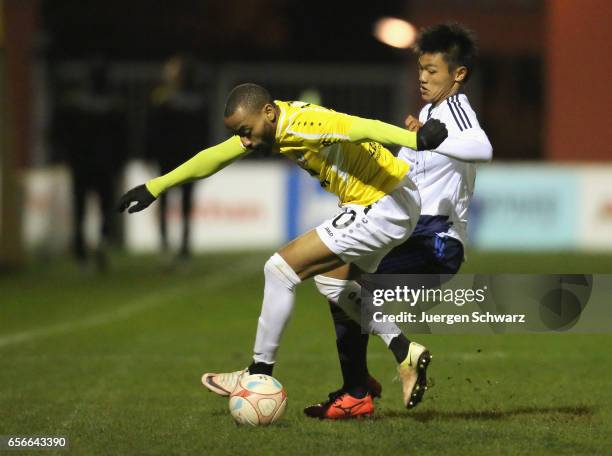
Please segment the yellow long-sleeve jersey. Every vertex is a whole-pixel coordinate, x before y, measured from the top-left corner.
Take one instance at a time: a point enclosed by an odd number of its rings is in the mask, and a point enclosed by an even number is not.
[[[286,156],[319,180],[324,189],[338,196],[341,204],[354,204],[368,206],[393,190],[409,171],[408,164],[396,158],[381,143],[398,145],[416,148],[416,133],[378,121],[351,116],[318,106],[301,102],[275,101],[280,111],[273,150]],[[169,173],[148,182],[146,187],[156,197],[168,188],[178,184],[209,176],[248,152],[237,135],[222,143],[204,150],[185,163]]]
[[[370,205],[394,189],[408,171],[408,165],[403,161],[396,159],[390,151],[377,142],[352,142],[350,133],[356,117],[340,113],[315,105],[298,102],[288,102],[276,101],[281,111],[276,133],[276,144],[280,153],[286,156],[319,180],[321,185],[325,190],[338,196],[342,204]]]

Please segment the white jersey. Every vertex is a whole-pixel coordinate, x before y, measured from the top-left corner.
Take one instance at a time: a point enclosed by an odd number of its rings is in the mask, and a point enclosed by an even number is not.
[[[467,236],[467,219],[468,207],[473,194],[476,172],[476,162],[490,161],[492,154],[492,147],[485,133],[480,126],[475,113],[471,107],[465,94],[460,93],[447,98],[435,107],[428,103],[421,111],[419,115],[420,122],[424,123],[431,118],[436,118],[445,123],[448,131],[448,138],[434,151],[415,151],[406,147],[400,150],[399,157],[410,164],[410,176],[419,189],[422,205],[421,216],[413,235],[430,235],[434,234],[453,237],[465,244]]]

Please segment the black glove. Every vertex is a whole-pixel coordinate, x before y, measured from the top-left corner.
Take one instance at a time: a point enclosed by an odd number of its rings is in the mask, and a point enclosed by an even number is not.
[[[123,212],[128,208],[128,213],[132,213],[140,211],[146,208],[157,199],[150,193],[144,184],[142,184],[126,192],[119,200],[118,211]],[[130,207],[133,202],[138,203]]]
[[[417,150],[431,150],[436,148],[447,138],[448,134],[445,124],[436,119],[430,119],[421,126],[417,132]]]

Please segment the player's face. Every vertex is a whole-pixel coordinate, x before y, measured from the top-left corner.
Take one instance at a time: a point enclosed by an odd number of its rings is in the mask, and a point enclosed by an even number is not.
[[[250,112],[240,107],[230,116],[224,119],[225,126],[235,134],[239,136],[242,143],[246,148],[254,151],[263,150],[270,150],[274,143],[276,126],[277,114],[274,105],[266,104],[261,110]]]
[[[458,89],[461,82],[465,78],[467,71],[465,67],[461,66],[451,71],[448,66],[444,58],[442,53],[424,53],[419,56],[418,65],[420,90],[422,99],[426,102],[436,104],[454,94]]]

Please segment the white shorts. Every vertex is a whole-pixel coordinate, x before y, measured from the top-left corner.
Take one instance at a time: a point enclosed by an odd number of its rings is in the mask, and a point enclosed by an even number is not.
[[[344,205],[340,213],[316,227],[316,232],[325,245],[346,263],[354,263],[364,272],[374,273],[383,257],[394,247],[404,242],[414,230],[420,214],[420,196],[416,186],[407,175],[395,190],[368,207],[356,205]]]

